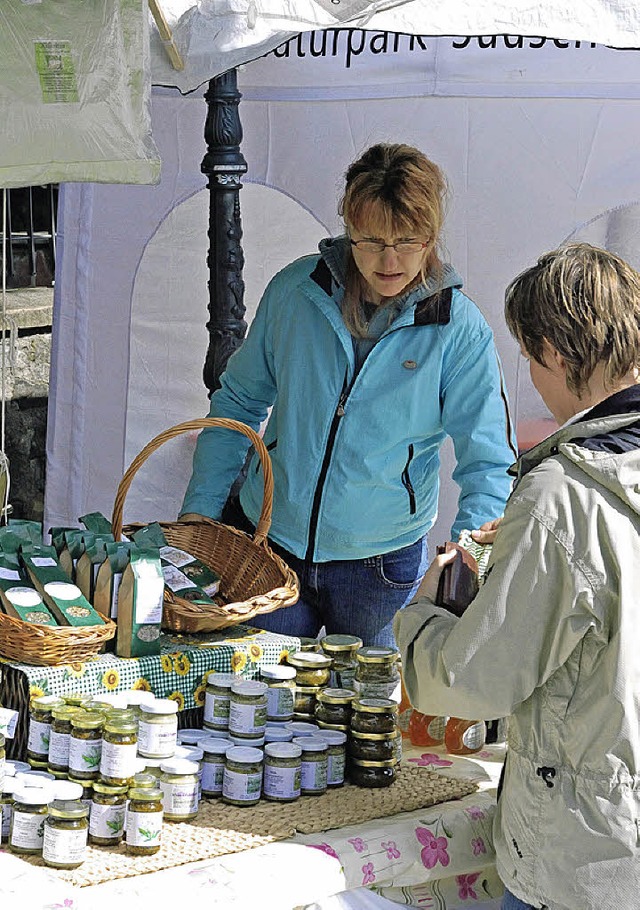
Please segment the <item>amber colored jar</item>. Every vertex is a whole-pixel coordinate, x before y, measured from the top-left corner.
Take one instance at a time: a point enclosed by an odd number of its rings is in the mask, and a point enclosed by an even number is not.
[[[446,717],[422,714],[413,708],[409,719],[408,732],[410,741],[413,745],[426,747],[440,745],[444,742]]]
[[[448,753],[461,755],[470,754],[480,751],[484,747],[486,736],[486,726],[484,721],[472,720],[450,717],[446,723],[444,738],[445,748]]]

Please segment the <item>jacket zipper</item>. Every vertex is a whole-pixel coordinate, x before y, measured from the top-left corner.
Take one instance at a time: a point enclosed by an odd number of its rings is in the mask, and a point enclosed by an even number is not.
[[[345,383],[341,392],[331,425],[326,448],[314,495],[309,528],[309,540],[305,560],[312,563],[315,545],[319,512],[324,485],[330,462],[337,432],[340,421],[345,413],[345,405],[349,392],[345,379]]]
[[[415,514],[416,510],[416,502],[415,491],[412,484],[409,472],[409,468],[414,456],[414,444],[409,444],[408,449],[408,459],[401,476],[402,482],[409,496],[410,514]]]

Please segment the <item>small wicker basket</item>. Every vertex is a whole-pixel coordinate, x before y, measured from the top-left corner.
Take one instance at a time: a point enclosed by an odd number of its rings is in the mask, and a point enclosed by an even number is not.
[[[163,432],[150,441],[132,462],[121,481],[116,495],[112,519],[112,531],[117,541],[123,532],[129,537],[141,524],[122,525],[124,501],[134,476],[149,456],[165,442],[185,432],[213,427],[231,429],[246,435],[255,447],[262,465],[264,481],[264,495],[261,514],[253,537],[227,525],[208,519],[189,522],[159,522],[168,543],[186,551],[201,560],[221,576],[220,592],[225,604],[203,605],[187,601],[165,588],[163,626],[174,631],[190,633],[219,630],[293,604],[299,599],[298,577],[268,545],[267,536],[271,523],[273,495],[273,478],[269,454],[262,440],[251,428],[240,422],[221,418],[201,418],[182,423]]]
[[[104,621],[104,625],[78,627],[52,626],[28,623],[0,612],[0,653],[7,659],[21,663],[40,666],[53,666],[84,661],[98,653],[106,641],[114,637],[116,630],[115,623],[103,615],[99,614]]]

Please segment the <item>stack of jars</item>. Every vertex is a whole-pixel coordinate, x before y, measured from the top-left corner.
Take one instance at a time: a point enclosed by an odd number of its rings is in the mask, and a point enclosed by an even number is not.
[[[294,669],[295,674],[294,703],[294,719],[303,722],[314,722],[316,700],[319,692],[329,684],[332,658],[325,654],[313,651],[291,653],[286,657],[285,666]]]
[[[395,780],[401,757],[401,735],[397,725],[398,703],[392,699],[383,697],[361,697],[353,700],[347,748],[348,754],[347,774],[350,781],[358,786],[369,787],[385,787],[391,785]]]

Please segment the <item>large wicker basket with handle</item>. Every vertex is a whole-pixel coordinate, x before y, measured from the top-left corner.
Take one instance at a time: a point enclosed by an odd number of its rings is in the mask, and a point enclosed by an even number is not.
[[[193,555],[217,572],[221,578],[220,594],[225,604],[206,605],[196,604],[178,596],[166,588],[162,624],[173,631],[198,632],[218,630],[295,603],[299,595],[298,577],[268,545],[267,537],[271,522],[273,494],[273,479],[270,457],[262,440],[251,428],[240,422],[221,418],[203,418],[185,422],[166,430],[150,441],[133,461],[125,473],[117,491],[112,518],[112,530],[117,541],[123,532],[129,537],[140,525],[122,525],[124,501],[134,476],[149,456],[165,442],[185,432],[213,427],[219,427],[237,431],[248,437],[254,446],[262,464],[264,483],[264,494],[261,514],[253,537],[241,531],[210,519],[188,522],[159,522],[168,543]]]

